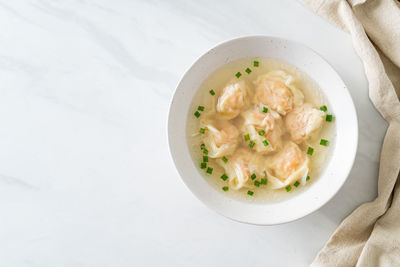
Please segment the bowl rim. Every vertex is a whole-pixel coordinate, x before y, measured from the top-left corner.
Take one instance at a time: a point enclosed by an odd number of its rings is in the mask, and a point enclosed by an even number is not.
[[[329,62],[315,50],[308,46],[300,42],[285,38],[274,36],[258,34],[260,35],[245,35],[222,41],[218,43],[196,58],[181,76],[169,102],[169,107],[167,117],[167,140],[169,153],[174,163],[176,169],[181,179],[191,193],[207,207],[219,214],[230,220],[246,224],[261,226],[268,226],[284,224],[299,220],[317,211],[331,200],[340,190],[346,182],[353,167],[358,149],[359,139],[358,117],[354,102],[346,84],[341,77]],[[182,170],[178,169],[178,164],[173,152],[174,148],[171,143],[172,142],[171,127],[171,120],[172,114],[171,112],[178,90],[187,74],[191,72],[201,59],[205,57],[211,52],[231,43],[248,39],[266,39],[264,38],[278,40],[294,44],[302,47],[312,52],[327,65],[330,69],[339,79],[344,85],[344,90],[347,95],[350,102],[349,108],[350,108],[356,122],[353,127],[355,142],[351,148],[352,155],[348,165],[345,171],[345,177],[330,196],[322,201],[311,210],[303,213],[301,216],[287,220],[283,219],[273,223],[259,223],[240,219],[229,216],[213,206],[209,205],[196,193],[192,189],[187,180],[183,178]]]

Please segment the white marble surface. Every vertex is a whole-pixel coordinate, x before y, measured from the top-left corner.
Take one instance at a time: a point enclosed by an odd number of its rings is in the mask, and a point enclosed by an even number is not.
[[[369,101],[363,67],[352,46],[350,37],[314,14],[297,2],[288,0],[220,1],[187,1],[181,0],[159,1],[86,1],[56,1],[50,0],[14,1],[0,0],[0,266],[307,266],[343,218],[361,203],[375,198],[380,147],[387,126]],[[359,117],[360,139],[355,165],[347,182],[338,194],[323,208],[301,220],[280,226],[264,227],[240,224],[219,216],[199,202],[181,182],[168,153],[166,133],[166,121],[169,101],[181,75],[197,57],[219,42],[248,34],[263,34],[285,37],[301,42],[313,48],[331,63],[346,83],[354,99]]]

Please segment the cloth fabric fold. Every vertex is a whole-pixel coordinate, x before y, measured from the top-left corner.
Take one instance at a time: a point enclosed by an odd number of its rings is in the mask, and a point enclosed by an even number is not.
[[[400,3],[394,0],[303,0],[301,1],[315,12],[324,17],[351,34],[355,49],[363,62],[369,85],[369,97],[377,109],[389,124],[381,151],[378,186],[378,196],[373,202],[365,203],[359,207],[343,221],[317,256],[311,266],[400,266],[400,186],[398,181],[400,169],[400,104],[398,95],[400,90]]]

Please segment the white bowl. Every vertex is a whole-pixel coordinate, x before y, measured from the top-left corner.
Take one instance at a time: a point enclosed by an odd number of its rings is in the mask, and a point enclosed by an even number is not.
[[[328,202],[339,190],[347,178],[353,164],[356,152],[358,139],[358,130],[357,117],[352,99],[344,83],[332,67],[314,51],[307,47],[295,42],[273,37],[263,36],[252,36],[234,39],[223,43],[213,48],[198,59],[184,75],[177,87],[170,105],[168,121],[168,136],[170,151],[176,167],[185,184],[208,207],[227,217],[240,222],[262,225],[271,225],[285,223],[298,219],[315,211]],[[336,139],[331,158],[322,174],[312,183],[308,189],[282,202],[264,204],[239,201],[226,196],[212,187],[198,171],[190,155],[187,143],[186,128],[187,116],[193,113],[188,111],[193,97],[204,80],[214,71],[229,62],[242,58],[259,56],[279,59],[295,65],[305,72],[318,84],[330,103],[330,111],[335,115],[336,133]]]

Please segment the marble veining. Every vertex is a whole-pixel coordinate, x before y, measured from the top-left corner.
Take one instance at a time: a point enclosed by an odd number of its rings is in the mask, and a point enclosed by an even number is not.
[[[14,1],[0,0],[0,266],[307,266],[343,218],[360,204],[375,199],[380,148],[387,125],[376,111],[368,98],[368,86],[360,59],[356,55],[349,36],[293,0],[256,0],[246,4],[241,1],[126,0],[106,1],[72,0],[68,1],[38,0]],[[174,167],[167,148],[166,123],[169,101],[180,78],[193,61],[214,45],[228,39],[251,34],[262,34],[283,37],[304,43],[318,52],[336,69],[348,87],[354,100],[359,118],[360,136],[356,160],[348,180],[336,196],[320,210],[293,223],[271,227],[261,227],[236,223],[214,213],[198,201],[182,183]]]

